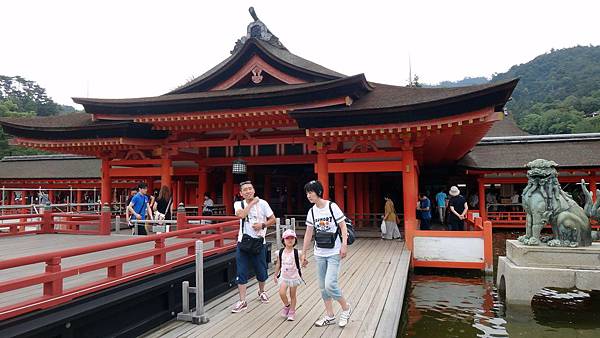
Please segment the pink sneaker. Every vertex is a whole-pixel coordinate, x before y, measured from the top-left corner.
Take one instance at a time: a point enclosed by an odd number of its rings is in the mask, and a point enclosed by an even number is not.
[[[282,317],[288,317],[288,315],[290,311],[289,304],[288,306],[284,306],[281,312]]]
[[[238,313],[247,309],[247,303],[246,301],[242,301],[240,300],[235,304],[231,310],[232,313]]]
[[[295,315],[296,311],[294,310],[289,310],[287,318],[287,321],[294,321],[295,319]]]
[[[259,291],[258,293],[260,301],[264,304],[265,304],[269,303],[269,299],[266,293],[265,292],[261,292]]]

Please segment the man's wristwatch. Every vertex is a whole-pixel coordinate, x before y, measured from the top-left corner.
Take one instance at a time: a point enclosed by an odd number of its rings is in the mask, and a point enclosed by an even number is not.
[[[268,226],[264,223],[261,223],[262,230],[263,229],[264,229]]]

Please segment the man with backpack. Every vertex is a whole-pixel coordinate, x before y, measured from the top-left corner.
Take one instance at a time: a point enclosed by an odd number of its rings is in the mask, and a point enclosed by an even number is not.
[[[308,200],[314,204],[307,214],[306,223],[307,227],[304,238],[301,259],[303,268],[307,265],[306,253],[312,239],[313,231],[315,235],[314,255],[317,265],[317,272],[319,285],[326,312],[324,316],[315,322],[315,326],[321,327],[335,323],[335,317],[333,309],[333,299],[340,304],[342,311],[338,325],[343,328],[348,322],[352,311],[351,306],[342,295],[338,280],[341,260],[347,256],[348,230],[345,220],[345,216],[341,209],[333,202],[323,199],[323,185],[318,181],[313,180],[307,183],[304,188]]]
[[[265,238],[268,226],[275,224],[275,216],[267,201],[256,197],[254,188],[251,181],[240,182],[240,192],[243,199],[234,203],[235,215],[240,218],[240,227],[236,252],[236,257],[237,275],[236,279],[240,298],[236,303],[231,310],[234,314],[247,309],[246,294],[246,286],[248,279],[248,268],[251,263],[253,267],[259,284],[258,297],[262,303],[269,303],[269,298],[264,290],[265,282],[268,277],[266,257],[266,243]]]

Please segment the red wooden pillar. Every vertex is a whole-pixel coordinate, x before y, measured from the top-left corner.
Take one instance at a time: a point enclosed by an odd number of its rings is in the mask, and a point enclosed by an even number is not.
[[[101,202],[103,206],[105,202],[106,203],[110,204],[111,200],[111,180],[109,171],[110,167],[110,163],[108,158],[102,158],[101,177]],[[51,203],[53,202],[52,198],[49,190],[49,196]]]
[[[271,195],[271,182],[272,182],[271,178],[271,174],[265,174],[264,179],[264,195],[263,199],[270,203]]]
[[[413,242],[414,232],[416,229],[417,222],[416,217],[416,202],[418,197],[415,184],[416,174],[414,163],[414,154],[412,148],[407,148],[402,150],[402,165],[403,199],[404,221],[406,244],[409,250],[413,251]]]
[[[179,206],[178,201],[177,196],[178,198],[177,192],[177,188],[176,179],[172,179],[171,186],[172,187],[170,187],[173,200],[173,205]]]
[[[295,193],[297,194],[296,202],[296,206],[297,210],[304,212],[302,209],[305,198],[306,200],[306,195],[303,188],[303,185],[298,185],[297,184]]]
[[[478,186],[479,206],[479,210],[480,216],[484,222],[488,220],[487,215],[486,205],[485,194],[485,185],[482,179],[480,177],[478,180]]]
[[[358,222],[357,222],[359,227],[363,227],[364,209],[364,190],[363,192],[364,186],[364,177],[362,173],[357,173],[355,177],[357,178],[355,182],[356,188],[355,187],[356,192],[355,197],[356,195],[356,211]]]
[[[207,188],[209,192],[210,190],[210,196],[214,203],[216,203],[217,197],[216,186],[216,182],[214,181],[215,177],[213,176],[216,176],[212,174],[207,172]]]
[[[82,191],[78,189],[76,192],[76,202],[77,206],[76,207],[76,211],[79,212],[81,211],[81,205],[80,205],[82,202]]]
[[[225,209],[226,215],[233,215],[233,200],[232,202],[233,194],[233,174],[230,167],[225,169],[226,176],[225,181],[223,185],[223,202]]]
[[[181,204],[179,203],[184,203],[185,206],[184,193],[184,178],[181,178],[176,181],[177,183],[177,205]]]
[[[353,219],[356,217],[355,198],[356,195],[355,190],[355,174],[349,173],[351,174],[346,174],[346,182],[348,188],[347,193],[347,197],[346,204],[347,212]]]
[[[11,190],[9,196],[10,196],[9,199],[9,203],[7,204],[11,205],[14,205],[15,203],[15,197],[16,199],[15,191],[13,190]]]
[[[383,197],[381,193],[380,178],[378,174],[374,174],[373,177],[373,194],[371,194],[373,202],[373,212],[376,213],[383,213],[382,205],[381,204]]]
[[[293,183],[293,179],[292,177],[288,177],[286,183],[287,192],[286,197],[286,203],[287,201],[286,209],[286,213],[291,215],[293,206],[292,203]]]
[[[199,166],[198,179],[198,188],[197,192],[198,198],[197,202],[198,208],[198,215],[202,215],[202,209],[204,202],[204,194],[209,191],[208,190],[208,172],[206,167],[204,166]]]
[[[166,186],[170,188],[173,194],[172,179],[172,170],[171,165],[172,167],[172,161],[169,157],[168,151],[166,149],[162,149],[163,153],[161,159],[161,187]]]
[[[147,178],[146,180],[148,188],[148,194],[153,194],[154,188],[154,179],[151,177]]]
[[[345,210],[344,189],[344,174],[342,173],[336,173],[334,174],[335,194],[335,201],[340,208],[344,211]]]
[[[317,157],[317,176],[318,180],[322,183],[324,189],[323,196],[324,200],[329,198],[329,187],[328,162],[326,149],[319,147]]]
[[[364,175],[363,184],[363,192],[365,197],[364,197],[363,201],[364,205],[365,220],[365,226],[370,226],[370,215],[367,215],[371,213],[370,206],[371,195],[370,192],[370,178],[371,178],[369,173],[365,173]]]

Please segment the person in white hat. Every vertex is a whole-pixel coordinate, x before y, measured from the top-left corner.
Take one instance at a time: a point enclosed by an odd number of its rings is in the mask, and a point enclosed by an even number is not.
[[[449,192],[450,198],[448,204],[449,211],[448,216],[448,224],[449,230],[454,231],[460,231],[464,230],[464,222],[468,209],[468,205],[466,199],[460,194],[460,190],[455,186],[452,186]]]
[[[300,260],[300,253],[295,247],[297,243],[297,237],[295,232],[290,229],[286,229],[282,236],[282,241],[284,248],[280,249],[278,253],[278,258],[274,275],[274,280],[279,286],[279,294],[284,306],[280,314],[289,321],[295,320],[297,297],[297,287],[303,283]],[[289,288],[289,300],[287,293]]]

